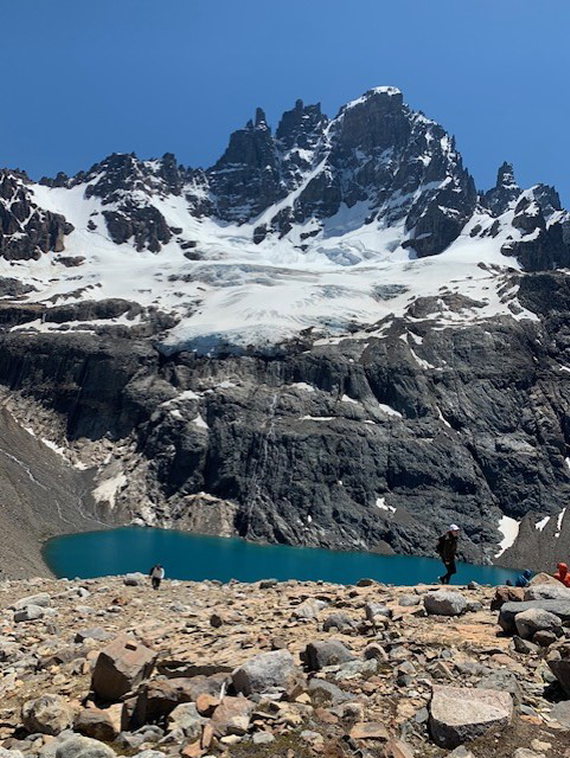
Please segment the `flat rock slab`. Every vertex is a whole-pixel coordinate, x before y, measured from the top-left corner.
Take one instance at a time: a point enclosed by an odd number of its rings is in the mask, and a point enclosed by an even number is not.
[[[517,634],[515,619],[518,614],[531,609],[541,609],[549,612],[559,617],[562,622],[570,621],[570,601],[558,600],[532,600],[534,601],[514,602],[509,602],[504,604],[500,610],[498,622],[502,629],[508,634]]]
[[[358,722],[350,729],[350,736],[354,739],[370,739],[388,741],[390,736],[385,726],[379,722]]]
[[[433,739],[438,746],[451,749],[480,736],[493,727],[506,727],[511,720],[513,713],[513,701],[509,693],[496,690],[480,689],[471,689],[434,685],[430,708],[430,730]]]

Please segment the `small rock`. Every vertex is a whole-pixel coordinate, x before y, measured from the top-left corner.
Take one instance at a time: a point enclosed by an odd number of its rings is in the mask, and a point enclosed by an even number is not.
[[[252,737],[252,743],[255,745],[265,745],[270,744],[275,741],[274,735],[270,732],[255,732]]]
[[[106,709],[92,708],[85,708],[80,711],[75,720],[74,729],[83,735],[105,742],[111,742],[120,734],[122,726],[122,714],[123,708],[122,704],[116,704]]]
[[[130,573],[125,575],[123,579],[123,584],[127,586],[139,586],[143,585],[146,581],[146,576],[139,572],[134,573]]]
[[[418,605],[421,601],[421,596],[414,594],[403,594],[398,599],[398,603],[400,606],[407,607],[414,606]]]
[[[51,596],[47,593],[40,593],[35,595],[22,598],[13,604],[12,608],[19,610],[31,606],[36,606],[46,608],[51,606]]]
[[[532,640],[533,643],[541,647],[548,647],[556,642],[558,638],[557,634],[552,631],[546,630],[539,630],[533,635]]]
[[[168,718],[168,732],[182,732],[185,737],[192,741],[199,739],[202,732],[202,726],[206,723],[206,719],[200,716],[194,703],[187,703],[176,706],[170,714]]]
[[[380,644],[376,643],[369,643],[363,651],[363,655],[365,659],[369,659],[376,658],[380,662],[388,662],[389,660],[388,655],[384,649]]]
[[[79,736],[70,736],[58,745],[55,752],[55,758],[116,758],[116,753],[109,747],[103,743],[87,737]]]
[[[556,721],[566,730],[570,730],[570,701],[566,700],[555,704],[550,713],[550,717]]]
[[[337,705],[355,697],[351,694],[344,691],[334,684],[326,680],[313,678],[309,681],[308,688],[309,694],[316,705],[322,705],[327,703],[331,703]]]
[[[356,624],[350,617],[343,613],[334,613],[327,617],[323,623],[323,631],[328,631],[335,628],[340,632],[345,632],[354,630],[356,628]]]
[[[359,587],[367,587],[371,586],[375,584],[375,580],[374,580],[370,578],[361,578],[356,582],[356,586]]]
[[[523,654],[535,654],[538,652],[539,648],[537,644],[535,644],[516,635],[513,638],[513,646],[516,652]]]
[[[212,727],[216,736],[221,737],[230,734],[242,735],[246,733],[249,727],[250,719],[254,706],[250,701],[242,697],[225,697],[220,705],[216,710],[211,720]]]
[[[278,584],[278,580],[273,578],[262,580],[259,583],[259,588],[262,590],[270,589],[270,588],[274,587]]]
[[[41,619],[44,617],[46,609],[43,607],[36,605],[28,605],[14,612],[14,621],[16,622],[33,621]]]
[[[293,609],[292,616],[295,618],[307,620],[312,620],[317,618],[320,612],[327,604],[325,601],[309,598]]]
[[[92,627],[87,629],[81,630],[76,633],[74,639],[74,643],[82,643],[87,640],[106,641],[113,639],[114,635],[100,627]]]
[[[522,602],[524,599],[524,589],[510,586],[500,586],[496,588],[494,596],[491,602],[490,608],[492,611],[499,610],[506,602]]]

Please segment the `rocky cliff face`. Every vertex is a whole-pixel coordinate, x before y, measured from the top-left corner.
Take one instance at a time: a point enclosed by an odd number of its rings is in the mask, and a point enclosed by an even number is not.
[[[258,540],[432,554],[438,532],[453,520],[464,526],[463,557],[544,566],[567,537],[562,508],[569,493],[567,376],[570,294],[564,268],[570,266],[569,218],[552,186],[518,187],[511,165],[500,166],[496,188],[478,194],[451,137],[439,125],[406,106],[398,89],[374,88],[328,120],[317,105],[295,104],[272,133],[263,112],[231,136],[226,152],[211,169],[185,169],[170,153],[155,161],[115,154],[72,178],[62,174],[35,185],[22,173],[3,171],[0,180],[0,308],[1,382],[13,391],[14,409],[28,425],[34,423],[31,401],[55,413],[66,429],[57,439],[72,454],[104,442],[117,452],[111,468],[103,455],[93,459],[121,518],[239,535]]]

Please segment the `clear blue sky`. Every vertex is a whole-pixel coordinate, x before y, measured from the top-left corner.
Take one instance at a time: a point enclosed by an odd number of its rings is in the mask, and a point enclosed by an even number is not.
[[[455,137],[480,189],[493,184],[498,164],[505,159],[513,161],[520,183],[527,185],[540,181],[555,184],[570,207],[569,122],[570,0],[282,0],[0,0],[0,70],[1,74],[0,165],[24,168],[34,177],[63,170],[73,174],[114,151],[134,151],[144,158],[172,151],[184,165],[209,166],[223,151],[230,131],[243,125],[260,104],[272,123],[300,97],[307,102],[321,102],[325,112],[334,116],[340,105],[375,85],[392,84],[402,88],[407,103],[441,122]]]

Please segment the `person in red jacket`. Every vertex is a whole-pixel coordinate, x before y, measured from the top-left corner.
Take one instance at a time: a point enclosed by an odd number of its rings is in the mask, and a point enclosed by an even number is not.
[[[556,579],[562,583],[567,587],[570,587],[570,575],[568,572],[568,568],[567,564],[561,562],[557,564],[558,571],[552,576]]]

